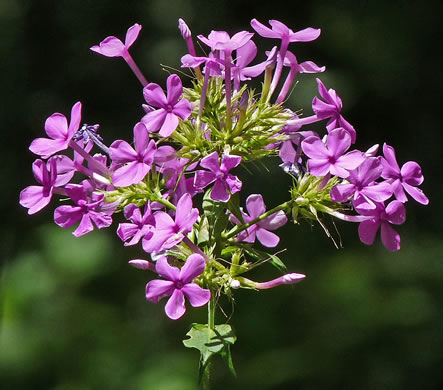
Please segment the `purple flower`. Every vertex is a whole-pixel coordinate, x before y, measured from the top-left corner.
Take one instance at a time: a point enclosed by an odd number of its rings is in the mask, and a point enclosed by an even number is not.
[[[80,221],[79,225],[73,233],[74,236],[78,237],[88,233],[94,229],[93,223],[100,229],[105,227],[109,227],[112,223],[112,218],[109,216],[113,213],[113,209],[106,209],[102,206],[104,195],[93,195],[92,199],[88,199],[87,192],[85,188],[81,185],[68,185],[65,189],[67,195],[73,200],[76,205],[72,206],[68,205],[59,207],[55,209],[54,216],[55,223],[63,228],[68,228]]]
[[[326,146],[321,139],[316,137],[307,137],[302,143],[303,152],[309,157],[308,166],[310,173],[315,176],[324,176],[329,173],[342,178],[347,178],[349,175],[349,170],[355,169],[364,161],[365,157],[364,153],[356,150],[344,154],[349,148],[351,144],[351,137],[347,131],[341,128],[339,128],[330,132],[327,137]]]
[[[167,280],[152,280],[146,286],[146,299],[157,304],[160,299],[166,296],[170,296],[165,307],[166,315],[171,319],[175,320],[183,316],[186,311],[185,302],[185,296],[193,307],[199,307],[207,304],[210,298],[211,294],[208,289],[204,289],[191,281],[205,271],[205,260],[201,255],[197,254],[190,255],[181,269],[170,265],[165,257],[161,257],[156,263],[156,270],[159,275]]]
[[[267,289],[276,287],[285,284],[293,284],[298,283],[303,280],[306,276],[306,275],[298,273],[289,273],[291,274],[286,274],[280,277],[267,282],[254,282],[253,286],[257,289]]]
[[[242,159],[238,156],[223,154],[221,165],[219,162],[219,157],[217,152],[214,152],[203,158],[200,163],[201,167],[209,169],[211,171],[206,171],[200,170],[195,173],[194,185],[198,188],[203,188],[212,183],[215,182],[215,183],[210,196],[211,199],[217,201],[227,202],[232,194],[240,191],[243,183],[235,176],[227,172],[239,165]]]
[[[82,106],[80,102],[76,102],[72,108],[71,113],[71,120],[68,127],[67,119],[63,114],[57,113],[52,114],[45,122],[45,128],[46,134],[51,138],[36,138],[31,144],[29,148],[32,152],[40,156],[45,159],[58,152],[67,149],[72,138],[79,128],[81,117],[81,110]]]
[[[327,90],[321,80],[317,78],[318,89],[320,96],[325,100],[323,101],[314,96],[312,103],[312,108],[319,120],[322,119],[330,118],[326,127],[329,132],[339,127],[343,128],[350,134],[352,143],[355,143],[356,138],[356,134],[355,130],[351,124],[345,120],[341,114],[342,106],[342,99],[337,95],[335,90],[331,89]]]
[[[152,214],[149,200],[146,204],[143,216],[138,207],[134,204],[127,205],[124,209],[124,217],[132,222],[130,223],[120,223],[118,228],[117,233],[121,240],[125,242],[124,245],[129,246],[137,244],[140,240],[148,234],[152,237],[152,233],[151,231],[155,222],[154,216]]]
[[[383,146],[383,152],[384,156],[381,160],[383,167],[383,171],[381,175],[384,178],[391,184],[396,198],[403,203],[407,201],[405,190],[414,199],[418,202],[425,205],[429,204],[429,200],[425,195],[417,186],[421,184],[424,180],[421,168],[416,162],[410,161],[405,163],[400,170],[397,162],[394,148],[385,143]]]
[[[372,218],[361,222],[358,229],[360,240],[367,245],[372,245],[375,239],[375,236],[381,225],[381,237],[383,245],[390,251],[398,251],[400,248],[400,235],[389,225],[392,224],[399,225],[405,222],[406,218],[406,211],[404,206],[400,201],[394,200],[385,207],[382,203],[377,203],[375,209],[369,210],[365,208],[360,209],[357,204],[356,210],[363,215],[372,216]]]
[[[112,176],[113,184],[120,187],[128,186],[132,184],[138,184],[146,175],[151,169],[153,163],[156,150],[156,145],[154,140],[149,141],[149,136],[145,126],[141,123],[137,123],[134,128],[134,137],[135,149],[125,141],[119,140],[113,142],[109,149],[112,162],[120,165],[124,164],[116,169]]]
[[[185,120],[191,115],[191,106],[189,101],[185,99],[180,100],[183,90],[182,83],[180,79],[177,75],[173,74],[167,78],[167,97],[162,89],[158,84],[150,83],[142,90],[146,101],[149,105],[160,108],[160,109],[149,112],[141,120],[145,125],[149,132],[154,132],[159,130],[159,134],[163,137],[167,137],[171,135],[177,127],[180,119]]]
[[[202,35],[198,35],[199,39],[213,50],[218,50],[229,53],[241,47],[247,43],[251,39],[254,34],[246,31],[241,31],[230,37],[228,33],[224,31],[211,31],[207,38]]]
[[[185,235],[191,231],[199,215],[198,209],[192,207],[192,200],[190,194],[184,194],[177,203],[176,208],[175,220],[172,219],[170,215],[163,211],[159,211],[154,214],[155,222],[155,227],[152,231],[154,235],[145,236],[142,242],[144,250],[149,253],[158,252],[169,249],[178,244],[184,239]]]
[[[331,199],[335,202],[347,202],[352,196],[355,201],[362,197],[367,202],[369,208],[374,208],[376,207],[373,201],[378,202],[382,202],[390,198],[392,194],[391,186],[387,182],[377,183],[375,182],[381,175],[383,168],[380,161],[380,158],[370,157],[365,160],[357,169],[350,171],[347,180],[350,184],[339,184],[331,189]]]
[[[124,58],[128,56],[128,50],[133,43],[134,43],[138,36],[142,26],[136,23],[131,27],[127,31],[124,45],[121,40],[113,36],[110,36],[106,38],[98,45],[93,46],[89,49],[91,50],[105,56],[110,57],[124,57]]]
[[[41,210],[49,204],[53,194],[54,187],[59,187],[68,183],[73,176],[75,171],[72,160],[65,156],[60,156],[56,155],[49,159],[46,163],[39,159],[35,160],[32,166],[34,177],[41,186],[29,186],[20,193],[20,204],[24,207],[28,208],[28,215],[34,214]]]
[[[308,28],[295,32],[294,32],[284,24],[276,20],[269,20],[270,28],[264,25],[254,18],[251,22],[252,27],[260,36],[268,38],[274,38],[284,40],[288,42],[308,42],[317,39],[320,34],[320,29]]]
[[[256,238],[266,247],[274,247],[278,245],[280,238],[275,234],[270,232],[269,230],[275,230],[287,223],[287,217],[283,211],[278,211],[278,212],[259,222],[251,226],[244,231],[240,232],[237,237],[237,240],[250,243],[254,243]],[[243,219],[245,223],[248,223],[265,213],[266,209],[262,196],[258,194],[251,194],[246,201],[246,207],[249,214],[248,215],[242,211]],[[238,219],[231,215],[231,221],[237,224],[242,224]]]

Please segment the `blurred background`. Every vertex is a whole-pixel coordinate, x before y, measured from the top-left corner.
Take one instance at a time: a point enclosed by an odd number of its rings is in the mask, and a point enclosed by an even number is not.
[[[33,139],[44,135],[44,120],[55,111],[68,115],[74,102],[82,100],[84,121],[90,124],[99,123],[106,144],[117,138],[131,139],[133,126],[143,114],[141,87],[122,59],[101,57],[88,49],[110,34],[123,38],[127,28],[138,21],[144,28],[130,52],[149,80],[164,85],[167,75],[160,64],[178,68],[186,48],[177,28],[178,17],[185,19],[194,33],[206,35],[213,29],[233,33],[250,28],[249,23],[253,17],[265,23],[270,19],[281,20],[295,31],[310,26],[323,29],[316,42],[290,45],[300,61],[311,60],[328,68],[322,79],[328,87],[336,88],[344,103],[344,116],[358,130],[357,147],[364,150],[376,143],[394,145],[400,165],[410,160],[419,162],[426,178],[422,188],[431,201],[427,208],[411,201],[407,205],[407,223],[399,228],[403,246],[399,253],[389,253],[378,240],[370,248],[359,242],[356,225],[338,224],[344,248],[337,251],[318,226],[286,226],[280,230],[282,248],[288,248],[281,256],[292,272],[303,272],[309,276],[301,283],[264,292],[238,291],[233,309],[228,302],[221,303],[228,314],[235,310],[231,322],[239,339],[231,350],[239,378],[233,379],[220,360],[216,362],[214,389],[443,389],[443,262],[441,174],[442,158],[442,132],[440,122],[443,83],[441,69],[442,3],[436,0],[414,1],[343,1],[289,2],[275,0],[264,5],[244,1],[182,0],[114,0],[0,0],[1,149],[2,211],[0,258],[0,387],[5,390],[32,389],[58,390],[117,389],[189,390],[197,388],[198,351],[183,348],[182,341],[192,322],[205,322],[205,310],[189,309],[185,317],[175,323],[164,315],[163,304],[155,305],[144,300],[144,288],[151,275],[127,266],[127,260],[143,256],[141,248],[124,248],[115,234],[116,225],[105,231],[96,231],[78,239],[52,222],[54,204],[31,218],[17,202],[20,190],[35,183],[30,166],[36,157],[27,149]],[[262,192],[268,207],[286,199],[290,179],[277,169],[275,160],[268,162],[270,174],[262,170],[238,173],[246,185],[242,200],[252,192]],[[287,105],[308,110],[316,89],[315,76],[299,75],[299,83]],[[275,269],[268,265],[251,276],[262,282],[278,276]],[[269,49],[276,41],[257,38],[263,49]]]

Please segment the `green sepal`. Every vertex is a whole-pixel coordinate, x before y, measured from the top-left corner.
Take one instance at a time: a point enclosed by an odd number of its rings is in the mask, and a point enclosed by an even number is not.
[[[190,338],[183,340],[183,344],[189,348],[197,348],[200,352],[200,368],[199,381],[201,381],[206,367],[213,356],[219,354],[223,358],[232,374],[236,377],[236,372],[232,360],[230,349],[230,345],[234,344],[236,340],[236,337],[230,325],[228,324],[216,325],[214,329],[209,329],[208,324],[201,324],[193,323],[190,330],[186,335]]]
[[[283,262],[278,256],[263,252],[251,247],[244,247],[245,252],[251,257],[258,262],[255,266],[262,264],[264,262],[268,261],[281,272],[285,273],[286,271],[287,273],[287,268]],[[251,270],[254,267],[250,267]]]

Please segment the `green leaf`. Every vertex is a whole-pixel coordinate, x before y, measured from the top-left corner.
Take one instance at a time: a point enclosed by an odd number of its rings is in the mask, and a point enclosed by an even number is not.
[[[287,269],[285,265],[281,259],[275,255],[270,254],[265,252],[263,252],[251,247],[244,247],[245,252],[256,261],[259,263],[254,266],[256,266],[261,264],[264,262],[268,261],[281,272],[287,272]]]
[[[228,209],[244,226],[245,222],[243,216],[240,209],[240,203],[238,194],[234,194],[236,195],[231,195],[230,199],[228,202]]]
[[[199,324],[193,323],[190,331],[186,334],[190,338],[183,340],[183,344],[189,348],[197,348],[200,352],[200,379],[209,360],[215,355],[219,354],[225,361],[233,375],[236,375],[230,351],[230,345],[234,344],[236,340],[232,327],[228,324],[216,325],[214,329],[209,329],[208,324]]]

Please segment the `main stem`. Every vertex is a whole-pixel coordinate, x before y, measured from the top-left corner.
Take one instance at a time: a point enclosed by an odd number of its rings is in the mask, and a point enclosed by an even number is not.
[[[213,291],[211,291],[211,297],[208,303],[208,326],[209,330],[215,330],[215,297]],[[208,360],[204,369],[201,384],[203,390],[210,390],[210,375],[212,363],[211,360]],[[208,332],[208,337],[210,337],[211,332]],[[210,341],[208,338],[208,344]]]

